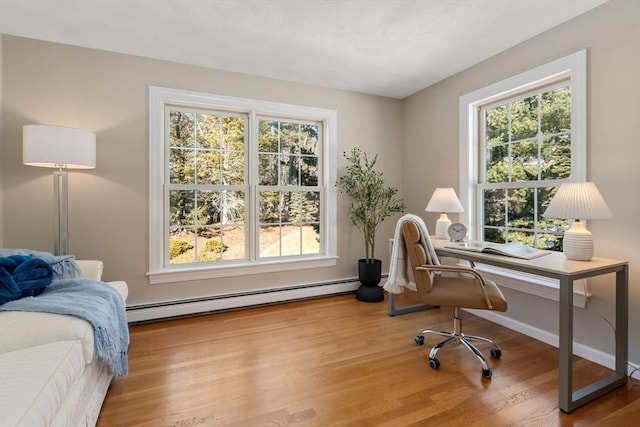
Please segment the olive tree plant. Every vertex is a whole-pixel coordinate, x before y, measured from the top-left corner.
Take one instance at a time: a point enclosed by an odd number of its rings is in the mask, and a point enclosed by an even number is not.
[[[349,152],[342,153],[348,162],[343,175],[338,178],[336,186],[339,191],[350,197],[351,203],[349,214],[351,222],[363,233],[365,246],[365,258],[367,263],[373,263],[375,258],[375,238],[377,230],[384,219],[397,213],[402,213],[406,208],[404,201],[397,196],[398,189],[385,186],[383,172],[376,170],[377,154],[370,160],[366,153],[358,148],[354,148]]]

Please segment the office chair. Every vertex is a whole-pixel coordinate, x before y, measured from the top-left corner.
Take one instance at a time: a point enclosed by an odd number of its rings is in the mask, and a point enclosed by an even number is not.
[[[436,355],[441,348],[452,343],[461,343],[476,356],[482,365],[482,376],[488,379],[492,377],[492,371],[483,355],[470,341],[486,342],[492,345],[490,352],[492,358],[501,358],[501,349],[489,339],[483,337],[463,334],[462,329],[461,308],[466,308],[503,311],[507,311],[507,302],[500,290],[494,282],[484,278],[480,273],[470,267],[447,265],[441,265],[436,255],[423,222],[418,223],[414,220],[404,220],[401,225],[402,234],[417,291],[424,303],[429,305],[454,307],[453,332],[435,329],[426,329],[414,338],[418,345],[424,344],[424,334],[433,334],[447,337],[432,348],[429,354],[429,363],[431,368],[436,369],[441,365]]]

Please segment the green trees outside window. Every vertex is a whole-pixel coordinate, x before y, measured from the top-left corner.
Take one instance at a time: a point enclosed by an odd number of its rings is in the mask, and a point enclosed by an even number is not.
[[[305,123],[286,120],[262,119],[258,121],[258,174],[259,234],[259,258],[313,254],[320,254],[320,214],[321,194],[319,184],[319,143],[321,136],[322,126],[318,123]]]
[[[563,85],[484,107],[480,111],[483,125],[482,136],[482,166],[483,175],[479,186],[483,209],[482,216],[482,231],[484,241],[505,242],[514,241],[543,249],[562,250],[562,233],[567,221],[544,218],[542,214],[562,181],[571,178],[571,86]]]
[[[320,254],[321,193],[319,169],[321,148],[322,124],[271,118],[257,118],[257,142],[250,141],[249,115],[173,107],[168,107],[167,115],[168,155],[168,179],[166,195],[169,207],[168,225],[169,264],[206,263],[313,254]],[[250,159],[256,159],[256,165],[250,164]]]

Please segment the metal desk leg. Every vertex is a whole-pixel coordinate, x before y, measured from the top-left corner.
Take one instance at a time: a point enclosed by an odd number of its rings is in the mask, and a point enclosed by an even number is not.
[[[559,408],[564,412],[568,413],[581,406],[627,383],[626,367],[628,356],[628,266],[626,265],[620,270],[616,271],[616,318],[615,337],[616,341],[615,356],[615,373],[586,386],[572,393],[572,369],[573,313],[573,281],[564,278],[560,280],[560,301],[559,390]]]
[[[572,365],[573,345],[573,281],[564,277],[559,280],[559,344],[559,372],[558,376],[559,382],[559,408],[566,413],[571,412],[573,375]]]
[[[394,316],[398,314],[404,314],[412,312],[424,310],[437,307],[435,306],[429,305],[421,303],[399,307],[395,307],[395,294],[389,292],[388,297],[388,316]]]
[[[625,265],[624,270],[616,272],[616,336],[615,334],[616,344],[615,354],[616,362],[616,375],[624,377],[626,382],[627,376],[628,350],[628,266]]]

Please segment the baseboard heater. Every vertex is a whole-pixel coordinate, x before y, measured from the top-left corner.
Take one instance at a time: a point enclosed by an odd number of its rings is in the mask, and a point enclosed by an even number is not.
[[[137,323],[172,318],[184,317],[233,309],[245,308],[307,299],[347,293],[355,291],[360,284],[357,278],[351,278],[334,281],[300,285],[281,288],[275,288],[238,293],[212,296],[147,304],[127,306],[127,318],[129,323]]]

